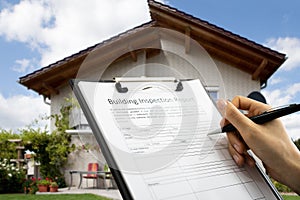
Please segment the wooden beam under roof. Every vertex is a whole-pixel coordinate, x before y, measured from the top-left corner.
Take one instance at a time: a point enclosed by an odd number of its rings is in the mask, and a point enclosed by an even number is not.
[[[44,88],[48,90],[51,94],[55,94],[58,95],[59,94],[59,90],[56,89],[47,84],[48,83],[43,82],[42,85]]]
[[[191,41],[191,29],[188,25],[185,29],[185,53],[189,54],[188,53],[190,52],[190,47],[191,43],[190,39]]]
[[[258,80],[260,75],[266,67],[268,63],[268,60],[267,59],[263,59],[261,63],[257,69],[256,67],[256,69],[252,75],[252,80]]]
[[[250,47],[246,48],[246,46],[242,44],[240,44],[236,41],[230,40],[228,37],[227,39],[223,36],[218,33],[211,32],[209,31],[212,31],[205,27],[201,27],[198,25],[194,24],[190,24],[187,22],[181,19],[175,18],[165,13],[159,13],[161,12],[152,11],[164,19],[160,21],[159,20],[158,24],[163,27],[171,24],[170,28],[177,28],[178,31],[182,30],[183,34],[186,29],[185,27],[189,26],[191,30],[193,30],[194,34],[198,35],[199,38],[200,36],[204,39],[208,41],[212,41],[228,48],[235,49],[246,55],[246,54],[250,56],[261,57],[261,59],[264,53],[264,52],[259,53],[259,52],[251,50]]]

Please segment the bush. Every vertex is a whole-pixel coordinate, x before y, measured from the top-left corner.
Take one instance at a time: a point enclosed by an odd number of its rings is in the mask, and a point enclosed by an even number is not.
[[[17,154],[16,147],[17,145],[18,144],[7,141],[10,139],[20,139],[20,135],[16,134],[11,131],[7,131],[7,130],[0,129],[0,158],[4,159],[5,158],[8,160],[12,159],[17,158]]]
[[[27,195],[28,193],[30,194],[34,194],[38,191],[37,180],[33,177],[31,178],[30,178],[26,180],[25,181],[23,184],[24,191]]]
[[[10,163],[7,159],[0,160],[0,193],[16,193],[24,191],[22,186],[25,180],[25,172],[21,169],[17,168],[14,163]]]
[[[71,140],[71,136],[64,131],[69,128],[69,123],[68,118],[71,107],[71,104],[66,106],[62,106],[60,115],[59,113],[50,117],[55,120],[55,124],[57,129],[50,134],[47,130],[34,129],[29,126],[23,129],[19,130],[19,134],[14,133],[11,131],[0,129],[0,158],[6,158],[5,162],[10,159],[17,158],[16,144],[8,141],[10,139],[22,139],[22,145],[28,150],[35,152],[34,160],[40,163],[40,171],[41,177],[47,177],[57,182],[60,187],[65,187],[66,185],[64,176],[62,172],[67,161],[69,153],[73,152],[76,148],[74,144],[70,146]],[[25,185],[32,184],[36,184],[36,182],[32,180],[24,180],[25,176],[24,172],[19,170],[20,175],[22,172],[22,177],[23,183],[16,179],[18,174],[12,172],[7,172],[3,169],[0,169],[0,193],[14,191],[15,193],[15,187],[22,188],[22,184],[26,181]],[[4,188],[5,185],[9,185],[11,179],[14,179],[14,187]],[[9,177],[13,175],[13,178]]]
[[[40,172],[42,177],[47,177],[51,179],[56,181],[59,185],[59,187],[65,187],[66,185],[63,173],[62,174],[61,170],[67,161],[68,154],[73,151],[74,147],[70,146],[71,139],[69,134],[53,132],[51,135],[46,132],[36,131],[31,129],[27,129],[22,131],[22,135],[23,143],[25,144],[25,148],[36,153],[35,156],[35,161],[40,162]]]
[[[55,123],[57,129],[50,134],[46,131],[36,130],[29,128],[22,130],[22,138],[25,145],[26,149],[36,152],[36,161],[40,162],[40,172],[42,177],[47,177],[57,182],[60,188],[62,187],[66,187],[65,179],[63,174],[61,171],[66,163],[67,163],[68,155],[75,150],[75,145],[70,145],[71,141],[71,135],[66,133],[65,130],[69,128],[69,123],[68,119],[69,113],[71,106],[63,106],[60,111],[60,114],[50,116],[55,120]]]
[[[288,187],[274,180],[272,180],[273,183],[276,188],[279,192],[292,192],[292,190]]]

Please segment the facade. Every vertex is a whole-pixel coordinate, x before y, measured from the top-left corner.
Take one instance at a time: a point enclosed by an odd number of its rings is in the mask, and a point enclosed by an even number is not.
[[[79,78],[94,80],[111,80],[115,77],[132,76],[162,77],[171,76],[178,78],[198,78],[202,80],[204,85],[213,98],[223,98],[230,99],[237,95],[247,96],[250,92],[259,90],[266,85],[267,81],[286,59],[285,55],[268,48],[202,20],[160,3],[148,0],[152,20],[148,23],[139,26],[79,52],[50,65],[40,69],[20,78],[19,83],[35,91],[51,101],[51,114],[58,113],[60,108],[65,102],[65,97],[72,96],[72,90],[68,83],[70,79]],[[88,149],[70,155],[67,170],[86,170],[88,162],[98,162],[103,166],[105,162],[100,149],[87,125],[85,118],[77,115],[70,116],[76,119],[71,123],[77,130],[68,132],[73,135],[73,142],[79,146],[86,145]],[[79,182],[74,178],[73,184]],[[66,175],[68,180],[68,172]]]

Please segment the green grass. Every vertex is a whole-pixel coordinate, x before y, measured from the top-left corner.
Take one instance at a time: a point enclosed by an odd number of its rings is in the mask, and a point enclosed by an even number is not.
[[[300,200],[300,196],[295,196],[287,195],[283,195],[284,200]]]
[[[106,198],[91,194],[61,194],[43,195],[35,195],[17,194],[2,194],[4,195],[0,195],[0,200],[84,200],[111,200],[107,198]]]
[[[2,194],[4,195],[0,195],[0,200],[83,200],[81,199],[88,200],[111,200],[107,198],[106,198],[91,194],[63,194],[43,195],[34,195],[16,194]],[[300,200],[300,196],[295,196],[283,195],[284,200]]]

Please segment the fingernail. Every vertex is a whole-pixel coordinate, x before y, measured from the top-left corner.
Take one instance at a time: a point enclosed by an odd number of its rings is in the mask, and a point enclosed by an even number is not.
[[[222,128],[225,124],[225,118],[222,118],[221,122],[220,120],[220,125]]]
[[[237,155],[233,155],[234,162],[235,161],[238,165],[239,161],[239,157]]]
[[[237,144],[233,144],[234,149],[239,153],[242,153],[239,146]]]
[[[217,103],[218,110],[219,110],[223,117],[225,117],[226,111],[227,101],[223,99],[219,99]]]

